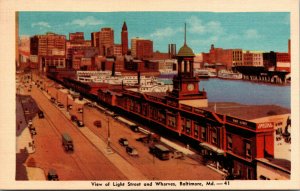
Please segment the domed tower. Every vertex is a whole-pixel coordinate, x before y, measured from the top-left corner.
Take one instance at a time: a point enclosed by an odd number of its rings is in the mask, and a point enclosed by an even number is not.
[[[199,91],[199,78],[194,76],[194,71],[193,67],[195,54],[193,52],[191,48],[187,45],[186,40],[186,24],[185,26],[184,45],[180,48],[177,57],[178,69],[178,73],[173,79],[173,91],[169,93],[167,97],[173,102],[175,101],[178,103],[188,105],[195,107],[207,107],[208,104],[206,92],[204,91]]]

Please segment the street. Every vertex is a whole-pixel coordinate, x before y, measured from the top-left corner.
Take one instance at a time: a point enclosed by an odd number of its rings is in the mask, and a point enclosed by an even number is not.
[[[142,180],[206,180],[209,176],[209,180],[222,179],[222,175],[205,166],[200,162],[187,157],[183,159],[176,159],[172,158],[166,161],[162,161],[150,154],[148,145],[135,140],[146,135],[134,132],[128,127],[114,118],[95,108],[85,105],[85,101],[75,100],[69,95],[67,89],[57,88],[57,84],[48,79],[42,79],[37,75],[33,75],[34,82],[41,81],[43,91],[34,84],[30,93],[40,108],[45,114],[45,118],[40,119],[36,116],[32,121],[37,130],[37,134],[34,138],[36,148],[36,152],[30,155],[28,161],[34,161],[36,166],[42,168],[46,172],[52,168],[57,170],[60,180],[123,180],[127,179]],[[74,145],[74,153],[69,153],[65,152],[62,144],[61,134],[66,132],[72,137]],[[129,156],[124,146],[120,145],[118,141],[121,138],[126,138],[131,146],[135,147],[138,152],[138,157]],[[71,115],[75,115],[79,120],[83,121],[85,127],[79,127],[69,119]],[[64,106],[60,108],[56,104],[49,101],[52,96]],[[101,121],[102,127],[96,127],[93,122],[97,120]],[[111,148],[111,154],[107,150],[108,143]],[[72,108],[67,110],[67,105],[72,105]],[[82,114],[78,112],[79,108],[83,110]]]

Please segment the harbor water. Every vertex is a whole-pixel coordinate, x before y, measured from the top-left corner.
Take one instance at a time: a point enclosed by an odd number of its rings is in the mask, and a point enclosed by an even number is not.
[[[247,81],[239,80],[224,80],[216,78],[212,78],[208,79],[200,79],[199,88],[201,90],[204,88],[207,93],[209,102],[235,102],[243,104],[258,105],[278,105],[287,108],[291,109],[291,86],[282,86],[269,84],[259,83],[255,83]],[[166,83],[172,83],[172,79],[162,79]]]

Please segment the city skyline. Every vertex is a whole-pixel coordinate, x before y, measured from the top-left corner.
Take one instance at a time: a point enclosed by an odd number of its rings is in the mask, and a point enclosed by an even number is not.
[[[281,12],[263,13],[224,13],[202,12],[180,12],[180,14],[173,12],[108,12],[104,13],[64,12],[20,12],[19,31],[19,36],[32,36],[38,34],[43,34],[49,32],[66,35],[68,40],[69,33],[76,32],[84,32],[85,40],[90,40],[91,32],[99,31],[104,27],[110,27],[114,29],[115,44],[121,44],[120,40],[122,25],[125,20],[127,24],[129,39],[138,37],[152,40],[154,45],[154,51],[167,52],[168,44],[172,43],[177,44],[177,50],[183,45],[184,23],[187,22],[187,42],[195,53],[208,52],[211,44],[227,49],[234,48],[240,48],[246,50],[272,51],[281,52],[287,52],[287,42],[290,37],[290,14]]]

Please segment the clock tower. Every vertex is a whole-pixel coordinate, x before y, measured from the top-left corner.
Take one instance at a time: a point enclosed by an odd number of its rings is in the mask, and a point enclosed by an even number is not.
[[[207,107],[208,103],[207,100],[207,96],[205,91],[199,91],[199,78],[194,76],[194,72],[193,68],[194,60],[195,55],[190,47],[186,43],[186,24],[185,26],[185,33],[184,44],[179,50],[177,57],[178,69],[178,73],[173,79],[173,91],[168,93],[168,99],[187,105],[195,107]]]

